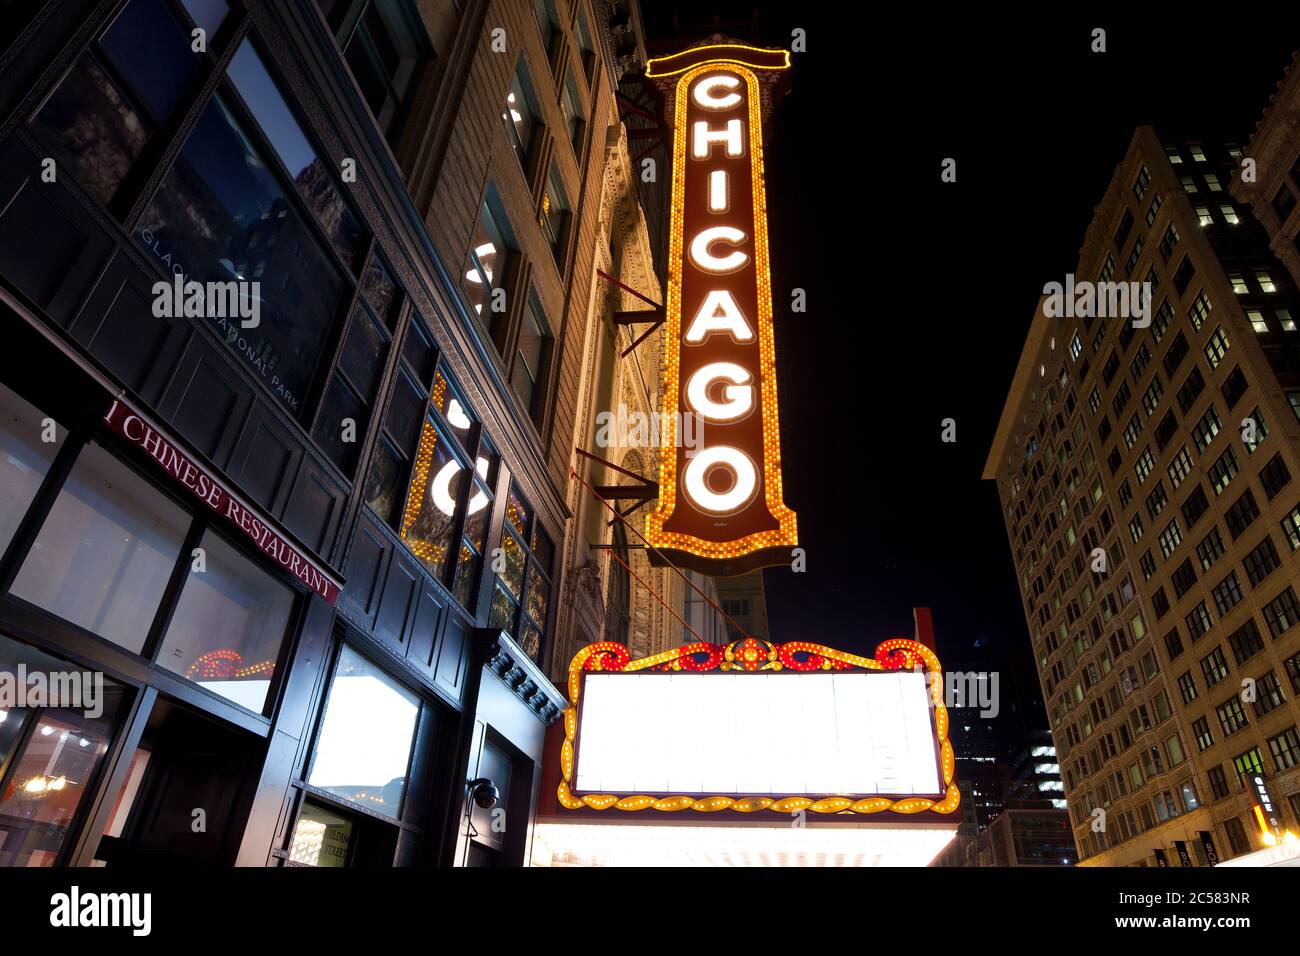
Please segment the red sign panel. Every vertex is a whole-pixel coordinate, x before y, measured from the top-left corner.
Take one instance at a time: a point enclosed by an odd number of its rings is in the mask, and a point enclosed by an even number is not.
[[[103,419],[114,431],[147,453],[173,479],[185,487],[213,511],[232,522],[265,554],[314,592],[333,606],[341,589],[338,581],[277,531],[269,521],[178,448],[136,412],[119,399],[114,402]]]
[[[646,539],[682,563],[716,574],[740,573],[767,564],[789,561],[797,539],[795,514],[785,506],[782,491],[776,372],[763,173],[761,87],[758,77],[734,47],[701,50],[686,69],[676,62],[675,113],[674,162],[663,374],[663,414],[659,508],[646,519]],[[684,434],[702,435],[696,447],[685,447]],[[676,427],[694,417],[700,428]]]

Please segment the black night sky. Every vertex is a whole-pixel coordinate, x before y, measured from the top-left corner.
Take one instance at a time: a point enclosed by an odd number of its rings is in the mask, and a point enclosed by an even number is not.
[[[749,27],[755,7],[646,1],[643,6],[648,35],[670,52],[706,36],[715,13],[727,34],[771,46],[788,46],[793,28],[806,30],[808,52],[795,55],[791,89],[767,130],[767,185],[781,385],[786,500],[797,512],[809,570],[765,572],[773,639],[809,639],[864,651],[888,636],[911,636],[913,605],[932,608],[941,659],[958,658],[981,639],[980,664],[965,658],[963,666],[1004,670],[1003,685],[1038,692],[1015,576],[994,486],[979,477],[1043,282],[1073,271],[1087,224],[1137,125],[1147,124],[1245,144],[1291,58],[1295,35],[1262,29],[1258,18],[1204,17],[1170,31],[1170,19],[1116,13],[1051,23],[1035,12],[1031,30],[1016,18],[964,17],[917,7],[916,20],[885,22],[839,4],[772,4],[757,10],[758,36]],[[808,312],[790,315],[789,289],[807,289]],[[957,158],[958,182],[940,183],[942,158]],[[1093,27],[1107,29],[1107,53],[1089,50]],[[956,418],[957,443],[940,442],[940,421]],[[1047,727],[1038,703],[1029,703],[1029,725]]]

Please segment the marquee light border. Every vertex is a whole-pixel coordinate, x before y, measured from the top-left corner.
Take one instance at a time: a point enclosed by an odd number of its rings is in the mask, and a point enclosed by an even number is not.
[[[784,503],[780,443],[780,435],[762,137],[761,92],[758,76],[748,67],[729,59],[716,59],[690,68],[677,82],[675,96],[673,170],[668,262],[676,274],[670,275],[662,349],[663,395],[660,460],[660,498],[656,510],[645,516],[644,537],[656,548],[679,550],[705,559],[737,559],[768,548],[792,548],[798,545],[796,513]],[[759,343],[759,374],[762,403],[763,493],[768,513],[777,523],[777,528],[752,533],[729,542],[708,541],[689,534],[663,530],[677,507],[677,417],[680,401],[680,358],[682,326],[682,287],[685,178],[687,143],[687,96],[691,84],[698,76],[721,69],[731,70],[746,83],[754,232],[753,239],[757,310],[754,320]]]
[[[821,814],[851,813],[868,815],[887,811],[907,815],[928,811],[949,815],[958,808],[961,794],[954,780],[955,764],[953,749],[948,737],[949,719],[943,696],[943,681],[929,678],[943,673],[936,653],[916,640],[895,638],[880,643],[869,658],[803,640],[776,644],[749,637],[726,645],[696,642],[643,658],[632,659],[626,645],[609,641],[596,642],[579,650],[569,665],[567,683],[570,705],[563,713],[565,736],[561,752],[561,779],[557,791],[558,802],[565,809],[682,811],[715,812],[728,809],[747,814],[764,810],[787,814],[807,810]],[[858,670],[883,672],[919,669],[924,673],[935,718],[935,732],[940,754],[944,796],[940,801],[925,797],[907,797],[897,800],[872,795],[857,800],[834,795],[817,800],[802,795],[777,799],[770,796],[710,797],[595,794],[577,795],[572,792],[578,707],[584,672],[691,671],[790,671],[802,672]]]
[[[646,78],[651,79],[660,79],[687,72],[703,62],[707,62],[711,65],[724,64],[766,71],[776,71],[789,69],[791,64],[791,51],[781,48],[766,48],[737,43],[725,43],[696,46],[667,56],[651,58],[646,65]],[[710,54],[708,61],[696,61],[695,56],[706,51],[727,51],[719,54]],[[769,58],[777,54],[782,58],[780,63],[764,62],[764,54]],[[686,60],[686,65],[670,69],[672,61]],[[759,54],[748,58],[747,54]]]

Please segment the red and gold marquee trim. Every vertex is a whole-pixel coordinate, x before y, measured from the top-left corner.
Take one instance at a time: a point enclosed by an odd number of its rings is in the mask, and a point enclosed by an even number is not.
[[[564,809],[605,809],[713,812],[730,809],[743,814],[765,810],[788,814],[804,810],[825,814],[843,813],[872,814],[888,811],[901,814],[914,814],[926,811],[947,814],[956,811],[961,797],[954,779],[954,753],[948,737],[949,720],[942,692],[943,680],[928,680],[945,795],[940,801],[917,796],[893,800],[875,795],[855,800],[844,796],[830,796],[817,800],[798,795],[779,799],[770,796],[710,797],[594,794],[576,795],[570,790],[575,766],[575,741],[583,672],[692,671],[789,671],[804,672],[860,670],[884,672],[921,669],[927,676],[943,674],[939,660],[931,649],[915,640],[896,638],[879,643],[871,659],[804,640],[776,644],[749,637],[726,645],[696,642],[633,661],[626,646],[616,642],[597,642],[580,649],[569,665],[567,685],[570,705],[564,712],[565,737],[561,754],[562,779],[556,793]]]

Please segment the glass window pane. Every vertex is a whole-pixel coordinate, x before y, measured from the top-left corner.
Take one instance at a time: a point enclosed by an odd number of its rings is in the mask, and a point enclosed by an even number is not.
[[[507,504],[506,518],[509,522],[518,532],[521,537],[527,537],[531,513],[529,507],[524,501],[516,489],[512,485]]]
[[[484,539],[491,516],[491,497],[486,487],[479,482],[475,482],[475,489],[469,504],[464,531],[464,536],[476,551],[483,552]],[[478,462],[480,475],[482,475],[485,462],[481,457]]]
[[[481,208],[479,221],[473,238],[466,268],[464,287],[476,313],[485,319],[490,318],[490,306],[491,290],[502,283],[505,262],[510,249],[504,235],[486,201]]]
[[[196,282],[242,280],[261,274],[259,326],[246,329],[219,317],[208,317],[215,331],[293,415],[301,413],[344,283],[289,201],[279,180],[273,175],[222,98],[217,95],[202,114],[181,153],[142,217],[136,237],[146,251],[166,268]]]
[[[528,570],[528,584],[526,605],[526,610],[530,618],[540,626],[544,626],[546,621],[546,614],[549,595],[549,583],[535,564],[530,563]]]
[[[212,39],[216,34],[227,16],[229,9],[226,0],[182,0],[183,5],[190,15],[196,26],[203,28],[206,32],[210,50]]]
[[[426,400],[424,393],[403,373],[398,378],[388,412],[387,427],[401,450],[408,455],[412,454],[424,419]]]
[[[64,429],[56,425],[52,433],[55,441],[44,443],[43,413],[0,383],[0,555],[7,549],[20,523],[36,494],[56,454],[66,437]]]
[[[522,590],[525,559],[523,549],[515,538],[508,532],[503,532],[502,541],[502,548],[505,560],[505,566],[500,578],[515,599],[519,598]]]
[[[363,279],[363,294],[376,315],[380,317],[391,330],[396,315],[398,300],[397,288],[386,267],[377,255],[372,255]]]
[[[448,381],[441,368],[436,372],[431,395],[433,407],[441,413],[455,436],[464,448],[469,450],[474,420],[458,389]]]
[[[541,527],[539,523],[535,523],[532,534],[531,547],[535,559],[547,574],[551,573],[554,548],[550,538]]]
[[[513,632],[515,621],[517,603],[498,582],[494,588],[489,621],[489,626],[495,629]]]
[[[521,649],[534,661],[538,661],[542,645],[542,634],[540,630],[525,620],[517,637],[517,641]]]
[[[71,169],[78,182],[101,203],[107,205],[145,146],[154,125],[132,105],[127,95],[90,54],[86,54],[73,69],[31,123],[33,129],[49,146],[62,164]]]
[[[429,335],[424,329],[422,321],[413,318],[403,346],[403,355],[422,385],[427,385],[433,373],[434,350]]]
[[[381,437],[376,449],[366,490],[366,502],[383,521],[391,526],[395,524],[400,492],[403,486],[405,460],[394,451],[386,438]]]
[[[415,457],[407,500],[399,534],[411,550],[429,570],[441,579],[454,534],[455,516],[467,470],[451,452],[445,438],[431,420],[426,420]]]
[[[341,470],[350,475],[354,467],[361,439],[364,433],[365,403],[340,376],[334,375],[327,390],[322,410],[314,434],[316,441]],[[353,438],[352,442],[345,440],[350,431]],[[353,424],[352,430],[347,428],[349,419]]]
[[[481,559],[468,543],[463,541],[459,556],[452,589],[457,600],[463,607],[470,608],[474,598]]]
[[[205,570],[195,571],[192,563],[175,612],[169,624],[157,663],[254,712],[262,712],[293,606],[293,592],[240,553],[219,536],[208,530],[201,541],[205,554]]]
[[[317,154],[249,40],[245,39],[231,61],[228,75],[289,173],[308,207],[312,209],[333,246],[345,263],[353,264],[362,235],[354,216],[336,187],[330,168]]]
[[[341,355],[340,364],[352,383],[367,401],[372,399],[387,348],[387,337],[377,322],[363,305],[358,303],[354,311],[346,343]]]
[[[413,738],[419,711],[419,699],[346,645],[340,650],[308,779],[308,783],[395,819],[399,816]]]
[[[138,654],[152,623],[190,523],[190,516],[102,447],[92,444],[84,448],[59,494],[15,580],[11,593]]]
[[[189,34],[161,0],[131,0],[102,38],[101,45],[105,54],[128,84],[135,95],[151,113],[155,123],[166,119],[195,74],[196,56],[191,49]]]
[[[123,689],[116,684],[7,638],[0,637],[0,671],[13,675],[21,663],[29,676],[38,673],[45,675],[47,688],[60,688],[62,693],[28,702],[32,707],[0,709],[0,767],[12,756],[12,775],[0,799],[0,867],[52,866],[82,801],[105,755],[123,697]]]

